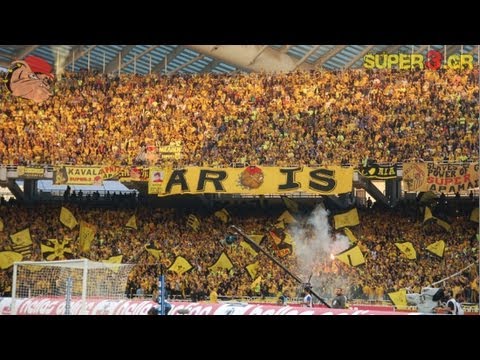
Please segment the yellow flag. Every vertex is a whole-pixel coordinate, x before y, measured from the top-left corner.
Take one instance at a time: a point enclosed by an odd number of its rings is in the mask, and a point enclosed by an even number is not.
[[[433,200],[437,199],[437,197],[435,193],[431,191],[427,191],[421,196],[419,200],[420,204],[429,204],[433,202]]]
[[[73,257],[72,251],[68,244],[68,240],[66,241],[60,242],[56,239],[48,239],[45,243],[41,243],[41,252],[44,259],[49,261],[66,259],[68,256],[69,258]]]
[[[260,287],[262,279],[262,278],[260,275],[258,278],[254,280],[250,286],[250,289],[254,291],[255,293],[259,293],[260,291]]]
[[[66,226],[70,229],[73,229],[78,223],[75,217],[74,216],[67,208],[63,207],[61,208],[60,217],[60,222]]]
[[[2,219],[0,217],[0,232],[4,230],[4,223]]]
[[[137,229],[136,215],[134,213],[129,219],[127,222],[125,226],[131,228],[138,230]]]
[[[415,260],[417,257],[416,251],[413,246],[411,242],[405,242],[401,243],[395,243],[395,244],[400,250],[403,254],[405,254],[408,259]]]
[[[349,228],[345,227],[344,230],[345,234],[348,238],[352,244],[357,242],[357,239],[353,233]]]
[[[214,215],[218,218],[224,223],[228,223],[230,221],[231,217],[227,210],[224,208],[220,210],[215,212]]]
[[[434,216],[433,215],[430,208],[428,207],[425,208],[424,222],[425,222],[430,219],[434,219],[437,224],[442,227],[447,231],[450,232],[451,230],[451,225],[447,222]]]
[[[451,230],[451,225],[447,222],[441,219],[437,218],[434,219],[436,219],[436,223],[443,228],[448,232],[452,231]]]
[[[354,208],[349,211],[345,213],[341,214],[334,215],[335,227],[335,229],[337,229],[350,226],[354,226],[359,224],[359,220],[358,213],[356,208]]]
[[[10,236],[14,244],[18,246],[28,246],[32,244],[31,236],[30,235],[29,228],[27,228],[14,234]]]
[[[240,246],[250,253],[251,255],[256,256],[258,254],[251,245],[246,242],[242,240],[240,243]]]
[[[180,275],[192,269],[192,265],[183,257],[178,255],[174,262],[168,269],[169,271],[173,271],[179,275]]]
[[[259,264],[258,261],[257,262],[250,264],[246,266],[245,267],[245,268],[253,280],[254,279],[255,279],[258,269]]]
[[[86,252],[90,251],[91,242],[92,242],[95,236],[96,231],[96,227],[95,226],[84,221],[81,221],[80,224],[79,240],[80,248],[82,252]]]
[[[216,262],[211,266],[209,268],[210,271],[217,271],[220,269],[224,269],[229,270],[233,268],[233,264],[232,263],[228,257],[223,251],[222,253]]]
[[[424,218],[424,222],[425,222],[430,219],[434,217],[433,216],[430,208],[428,207],[425,208]]]
[[[480,208],[476,207],[472,210],[470,217],[470,220],[474,222],[479,223],[479,209]],[[1,225],[0,227],[0,232],[1,230]],[[1,218],[0,220],[1,222]]]
[[[297,221],[291,214],[288,210],[285,210],[277,219],[277,221],[282,221],[287,224],[297,223]]]
[[[278,221],[277,222],[274,226],[274,228],[283,229],[285,229],[285,222],[282,220]]]
[[[275,245],[279,245],[283,240],[285,236],[285,234],[283,230],[279,228],[272,228],[269,232],[269,234]]]
[[[401,289],[395,292],[388,293],[388,295],[398,310],[399,309],[406,308],[407,304],[406,289]]]
[[[12,266],[14,262],[20,261],[23,259],[23,255],[19,253],[10,251],[4,251],[0,252],[0,268],[2,269],[6,269]]]
[[[337,259],[348,265],[356,267],[365,263],[365,259],[358,245],[355,246],[340,253],[334,256],[337,258]]]
[[[199,220],[195,215],[191,214],[190,214],[187,219],[187,226],[188,226],[194,230],[194,231],[198,231],[200,225],[200,221]]]
[[[445,247],[445,243],[443,240],[439,240],[439,241],[433,243],[426,247],[426,250],[443,259]]]
[[[117,256],[113,256],[108,259],[104,260],[102,260],[103,263],[113,271],[116,272],[118,272],[120,268],[121,267],[117,264],[121,264],[123,257],[123,255],[119,255]]]
[[[288,210],[291,213],[295,214],[299,212],[299,204],[294,200],[286,196],[281,196],[281,200],[282,200],[285,206]]]
[[[148,248],[146,244],[145,247],[146,251],[152,255],[158,260],[160,259],[160,256],[162,252],[160,249],[152,248]]]
[[[124,255],[119,255],[117,256],[113,256],[105,260],[102,260],[103,263],[110,264],[120,264],[122,262],[123,256]]]
[[[259,245],[261,244],[263,239],[264,239],[265,235],[260,235],[250,234],[252,235],[248,235],[250,239],[254,241],[257,245]]]

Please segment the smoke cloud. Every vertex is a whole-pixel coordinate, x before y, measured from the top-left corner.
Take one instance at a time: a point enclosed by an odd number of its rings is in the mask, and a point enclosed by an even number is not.
[[[331,268],[332,262],[333,261],[331,257],[345,250],[349,247],[349,241],[346,236],[338,234],[333,234],[328,221],[329,213],[321,203],[313,211],[308,218],[295,225],[290,226],[289,230],[295,242],[295,254],[300,276],[306,282],[312,274],[310,281],[314,289],[320,296],[330,298],[333,292],[336,287],[341,287],[348,291],[348,279],[342,277],[336,272],[325,272],[325,268]]]

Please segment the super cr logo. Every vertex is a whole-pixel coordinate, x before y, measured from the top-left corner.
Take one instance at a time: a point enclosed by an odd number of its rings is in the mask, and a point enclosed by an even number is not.
[[[375,54],[368,54],[364,56],[364,61],[363,66],[368,69],[390,69],[394,68],[402,70],[424,69],[435,70],[442,68],[447,68],[457,70],[466,69],[473,69],[473,55],[469,54],[453,54],[447,57],[446,61],[444,61],[444,57],[441,52],[434,50],[430,50],[425,57],[421,54],[417,53],[409,54],[404,53],[396,54],[389,54],[385,53]]]

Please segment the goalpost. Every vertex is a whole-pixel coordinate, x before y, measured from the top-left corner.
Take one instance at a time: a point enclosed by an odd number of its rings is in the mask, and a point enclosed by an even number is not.
[[[20,299],[43,297],[62,299],[66,302],[67,314],[70,308],[70,301],[81,301],[81,314],[86,314],[87,299],[125,299],[128,275],[135,264],[123,264],[96,262],[85,259],[78,260],[44,261],[27,261],[14,263],[12,287],[11,315],[17,313],[16,301]]]

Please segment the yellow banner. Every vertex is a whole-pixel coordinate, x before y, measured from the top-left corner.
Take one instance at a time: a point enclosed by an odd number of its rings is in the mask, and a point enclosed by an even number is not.
[[[301,192],[324,195],[348,193],[352,190],[353,168],[345,168],[338,166],[334,166],[322,168],[300,167],[294,168],[268,167],[250,166],[245,168],[219,168],[189,167],[173,170],[154,170],[150,177],[149,186],[149,194],[158,189],[158,196],[164,196],[182,194],[201,194],[205,193],[242,194],[262,195],[267,194],[282,194],[292,192]]]
[[[80,222],[79,240],[80,248],[82,252],[86,252],[90,251],[91,242],[93,241],[96,231],[96,226],[83,221]]]
[[[7,269],[12,266],[14,262],[20,261],[23,259],[23,255],[19,253],[10,251],[2,251],[4,252],[0,252],[0,269]]]
[[[407,305],[406,289],[400,289],[399,291],[393,292],[388,293],[388,295],[394,304],[397,308],[405,308]]]
[[[209,268],[210,271],[216,271],[220,269],[224,269],[229,270],[233,267],[233,265],[231,261],[228,257],[223,251],[222,253],[216,262],[211,266]]]
[[[355,246],[340,253],[336,255],[335,254],[335,258],[339,260],[348,265],[355,267],[361,265],[365,263],[365,259],[358,245]]]
[[[66,184],[73,185],[101,185],[103,182],[103,174],[100,166],[63,166],[59,167],[55,167],[53,174],[53,185],[62,185]]]
[[[478,179],[479,163],[454,164],[432,163],[403,163],[403,180],[405,184],[404,188],[408,191],[416,192],[425,191],[432,191],[438,193],[468,193],[470,190],[479,186]]]
[[[32,167],[18,166],[17,169],[17,173],[18,177],[28,179],[39,179],[44,178],[45,169],[42,167]]]
[[[439,241],[433,243],[426,247],[426,250],[443,259],[445,247],[445,243],[443,240],[439,240]]]
[[[183,146],[181,144],[159,145],[157,144],[156,148],[158,149],[158,153],[162,159],[181,159],[183,150]]]
[[[181,256],[177,256],[177,257],[174,262],[168,269],[169,271],[173,271],[179,275],[180,275],[192,269],[192,265],[185,258]]]
[[[416,251],[411,242],[404,242],[402,243],[395,243],[395,244],[399,249],[408,259],[415,260],[417,257]]]
[[[29,228],[27,228],[14,234],[10,236],[14,244],[18,246],[28,246],[32,244],[31,236],[30,235]]]
[[[73,229],[78,223],[76,219],[72,213],[71,212],[71,211],[64,207],[61,208],[60,218],[60,222],[66,226],[70,229]]]
[[[358,213],[356,208],[353,208],[353,209],[345,213],[334,215],[335,227],[335,229],[346,227],[354,226],[359,224],[359,220]]]
[[[105,166],[101,168],[101,173],[103,180],[117,180],[121,182],[142,181],[149,181],[149,167],[124,166],[120,166],[112,165],[110,166]]]

